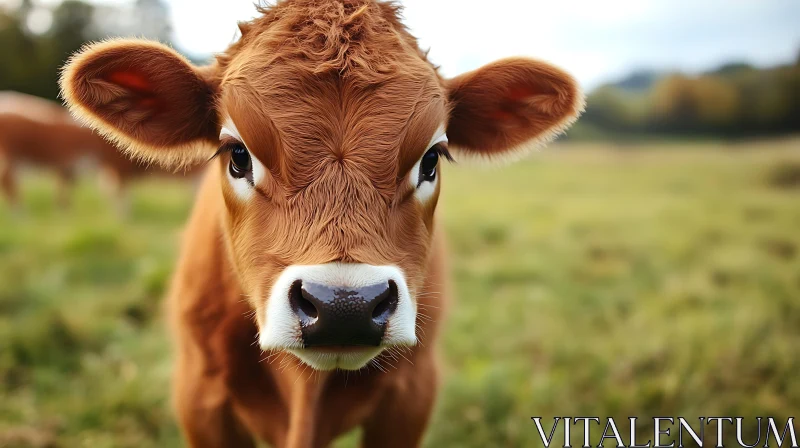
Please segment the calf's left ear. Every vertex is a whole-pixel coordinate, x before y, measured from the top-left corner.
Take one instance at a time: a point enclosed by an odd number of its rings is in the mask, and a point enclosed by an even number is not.
[[[214,67],[196,67],[172,49],[157,42],[141,40],[113,40],[86,46],[69,60],[63,70],[60,82],[62,95],[73,114],[110,139],[134,157],[156,162],[168,167],[177,167],[208,158],[212,155],[218,140],[218,125],[214,105],[218,87]]]
[[[576,81],[567,73],[551,65],[539,61],[523,58],[513,58],[495,62],[447,81],[446,85],[451,109],[447,132],[450,147],[464,155],[492,159],[519,156],[553,139],[568,128],[582,112],[584,107],[584,98]]]

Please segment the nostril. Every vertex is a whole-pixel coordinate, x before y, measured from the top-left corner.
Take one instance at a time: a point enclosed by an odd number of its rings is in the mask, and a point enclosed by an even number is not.
[[[299,316],[302,326],[307,326],[313,324],[316,320],[318,316],[318,311],[314,304],[310,300],[313,296],[302,288],[302,281],[297,279],[291,286],[289,290],[289,296],[290,304],[294,312]]]
[[[396,283],[392,280],[388,280],[388,288],[375,299],[376,305],[372,313],[372,318],[375,323],[379,325],[385,325],[396,309],[398,301],[398,289]]]

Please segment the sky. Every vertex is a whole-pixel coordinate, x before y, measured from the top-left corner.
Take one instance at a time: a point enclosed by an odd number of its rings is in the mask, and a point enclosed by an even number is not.
[[[762,67],[794,61],[800,53],[800,0],[433,0],[403,0],[405,21],[424,48],[430,48],[430,59],[440,66],[444,76],[454,76],[499,58],[520,55],[546,60],[572,72],[587,90],[640,69],[677,70],[691,73],[706,70],[730,61],[746,61]],[[251,19],[256,13],[252,0],[165,0],[169,5],[176,47],[194,56],[202,56],[223,50],[237,37],[236,21]],[[130,0],[92,0],[98,3],[124,3]],[[59,0],[39,0],[51,4]]]

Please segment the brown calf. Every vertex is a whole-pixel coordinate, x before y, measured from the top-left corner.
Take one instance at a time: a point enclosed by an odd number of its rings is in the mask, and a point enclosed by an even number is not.
[[[543,62],[519,58],[500,61],[453,79],[442,79],[398,18],[398,6],[369,0],[286,0],[262,9],[260,17],[240,25],[243,37],[208,67],[196,67],[166,46],[139,40],[116,40],[88,46],[68,63],[61,81],[64,95],[74,112],[136,156],[173,166],[216,157],[217,163],[207,173],[190,220],[169,298],[178,347],[173,396],[181,423],[191,447],[254,446],[254,436],[280,447],[324,446],[349,429],[361,426],[365,447],[419,446],[438,390],[435,344],[447,294],[442,232],[436,224],[435,211],[440,189],[443,157],[495,158],[521,154],[554,137],[577,118],[584,102],[576,84],[568,74]]]

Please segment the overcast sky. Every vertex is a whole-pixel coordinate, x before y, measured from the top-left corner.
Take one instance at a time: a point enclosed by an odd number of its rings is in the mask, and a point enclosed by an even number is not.
[[[416,0],[403,0],[406,22],[425,48],[431,48],[430,57],[434,63],[441,65],[443,74],[451,76],[505,56],[524,55],[551,61],[573,73],[587,89],[620,77],[636,69],[678,70],[696,72],[730,61],[745,61],[764,66],[793,61],[800,52],[800,0]],[[176,46],[197,57],[223,50],[236,36],[236,21],[252,18],[255,13],[254,0],[165,0],[169,3]],[[92,0],[98,3],[125,3],[131,0]],[[37,0],[47,4],[59,0]]]

